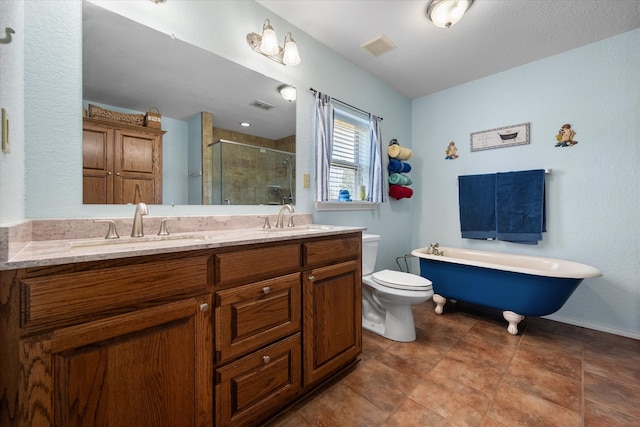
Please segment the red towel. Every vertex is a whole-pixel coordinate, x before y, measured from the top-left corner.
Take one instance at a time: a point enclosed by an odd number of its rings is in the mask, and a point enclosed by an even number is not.
[[[403,198],[411,198],[413,194],[413,190],[411,188],[403,186],[397,185],[390,185],[389,188],[389,195],[394,198],[399,200]]]

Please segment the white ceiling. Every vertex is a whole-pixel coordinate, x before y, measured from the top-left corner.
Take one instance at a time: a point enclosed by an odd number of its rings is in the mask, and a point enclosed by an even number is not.
[[[425,14],[429,0],[256,0],[262,5],[349,60],[360,66],[412,99],[423,96],[569,50],[640,27],[640,0],[475,0],[461,21],[449,29],[436,28]],[[381,35],[386,35],[398,48],[375,58],[360,46]],[[580,73],[568,63],[560,72]],[[301,57],[304,62],[305,46],[298,41]]]

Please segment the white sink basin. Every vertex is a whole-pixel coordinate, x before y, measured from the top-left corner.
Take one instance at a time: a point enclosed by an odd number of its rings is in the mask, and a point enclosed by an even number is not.
[[[123,238],[115,239],[87,240],[83,241],[72,242],[70,246],[72,250],[88,250],[111,249],[126,249],[142,247],[148,248],[151,247],[158,247],[164,245],[177,246],[187,244],[191,244],[199,242],[203,242],[206,240],[203,236],[193,235],[178,235],[176,236],[170,235],[168,236],[148,236],[136,238],[127,237]]]

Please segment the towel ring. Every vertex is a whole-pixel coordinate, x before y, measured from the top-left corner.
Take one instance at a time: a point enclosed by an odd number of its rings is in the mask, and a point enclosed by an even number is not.
[[[7,44],[11,43],[12,39],[12,34],[16,33],[15,32],[12,28],[8,27],[5,28],[6,37],[0,39],[0,44]]]

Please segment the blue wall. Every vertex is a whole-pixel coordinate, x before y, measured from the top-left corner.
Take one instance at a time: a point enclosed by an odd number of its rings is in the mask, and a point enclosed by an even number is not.
[[[598,267],[603,273],[603,278],[586,280],[554,318],[593,327],[608,328],[618,333],[640,335],[640,178],[639,174],[640,152],[640,30],[635,30],[612,38],[412,101],[413,151],[424,163],[417,173],[424,189],[413,203],[413,246],[437,241],[445,245],[503,252],[522,253],[573,260]],[[460,238],[457,190],[457,176],[462,175],[538,168],[553,170],[547,177],[547,232],[538,246],[526,246],[501,242],[474,241]],[[530,121],[530,145],[470,152],[470,133]],[[555,148],[555,136],[563,123],[570,123],[576,132],[577,145],[565,148]],[[459,156],[458,160],[444,160],[444,151],[450,141],[456,141]]]
[[[0,152],[0,222],[10,223],[24,219],[25,203],[24,197],[25,185],[24,163],[25,159],[24,126],[24,14],[22,6],[17,2],[0,1],[0,12],[3,27],[10,27],[15,31],[10,44],[2,45],[2,56],[0,60],[0,107],[4,109],[9,121],[9,133],[10,153]]]

